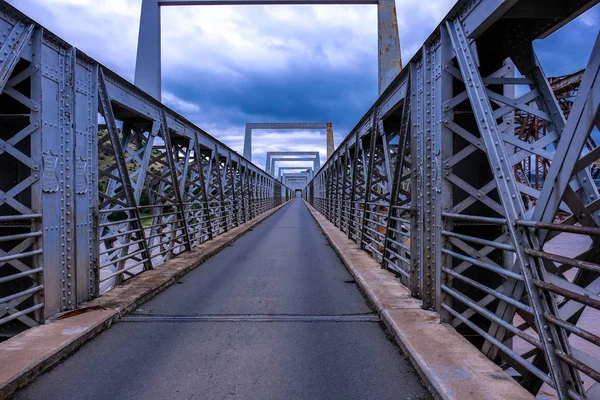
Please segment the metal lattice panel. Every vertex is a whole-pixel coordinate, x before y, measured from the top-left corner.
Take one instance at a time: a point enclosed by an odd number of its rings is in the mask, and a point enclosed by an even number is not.
[[[257,216],[291,198],[291,191],[261,170],[197,127],[4,3],[0,3],[0,30],[7,33],[0,40],[0,162],[3,169],[0,180],[0,341],[63,312],[74,309],[84,302],[144,271],[162,266],[165,261]]]
[[[564,24],[593,2],[564,3],[554,17],[534,17],[530,12],[535,1],[517,1],[503,5],[481,2],[460,2],[322,168],[304,191],[304,197],[385,267],[396,273],[425,307],[439,312],[443,321],[451,325],[534,394],[543,389],[561,398],[596,398],[600,393],[600,337],[593,324],[600,316],[597,246],[599,198],[593,178],[600,153],[590,132],[599,125],[598,89],[600,38],[585,70],[572,77],[546,78],[530,43]],[[346,226],[338,221],[344,212],[340,194],[351,201]],[[520,41],[505,41],[506,32],[521,32]],[[537,175],[532,185],[532,168]]]

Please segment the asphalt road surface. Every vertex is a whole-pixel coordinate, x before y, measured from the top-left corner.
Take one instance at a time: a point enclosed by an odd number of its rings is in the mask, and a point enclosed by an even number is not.
[[[376,315],[372,312],[352,279],[300,199],[294,200],[221,252],[184,277],[180,281],[90,342],[64,362],[43,375],[14,397],[19,400],[182,399],[425,399],[430,398],[414,370],[395,344],[387,338]]]

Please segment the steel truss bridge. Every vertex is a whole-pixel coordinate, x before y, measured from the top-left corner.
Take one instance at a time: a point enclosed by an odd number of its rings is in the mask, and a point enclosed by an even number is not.
[[[590,135],[600,124],[600,38],[596,40],[588,65],[568,92],[545,76],[535,54],[532,41],[550,35],[599,1],[460,0],[321,168],[303,191],[303,198],[405,284],[426,309],[432,310],[534,395],[546,386],[561,399],[600,399],[600,333],[597,328],[600,305],[600,196],[592,177],[600,151]],[[74,309],[109,289],[262,214],[294,196],[289,188],[160,102],[6,4],[0,2],[0,166],[0,327],[5,338],[43,323],[59,313]],[[569,234],[587,245],[578,255],[560,255],[548,250],[550,242]],[[544,167],[542,180],[530,181],[531,162]],[[595,326],[584,325],[582,315],[595,318]]]

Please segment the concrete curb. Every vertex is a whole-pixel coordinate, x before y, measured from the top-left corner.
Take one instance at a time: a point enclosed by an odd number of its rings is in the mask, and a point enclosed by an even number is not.
[[[120,317],[136,308],[173,284],[183,276],[223,249],[289,203],[284,203],[243,224],[200,245],[192,251],[183,253],[168,261],[160,267],[134,277],[100,297],[81,306],[79,314],[63,319],[55,319],[44,325],[30,329],[0,344],[0,400],[7,398],[17,390],[25,386],[42,373],[67,357],[86,342],[114,324]]]
[[[307,207],[332,246],[363,292],[376,309],[387,328],[417,371],[426,386],[436,399],[453,400],[484,399],[488,400],[521,399],[532,400],[536,399],[498,366],[486,357],[449,325],[440,323],[438,314],[421,308],[421,301],[412,297],[409,290],[399,282],[391,272],[381,269],[380,265],[319,212],[305,201]]]

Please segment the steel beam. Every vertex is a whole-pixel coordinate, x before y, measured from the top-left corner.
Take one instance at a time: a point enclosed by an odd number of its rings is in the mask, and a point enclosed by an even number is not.
[[[164,6],[253,5],[301,5],[305,4],[322,5],[347,5],[368,4],[377,5],[378,9],[378,94],[382,93],[389,85],[401,70],[402,66],[395,1],[391,0],[221,0],[143,0],[141,12],[135,75],[134,81],[136,85],[156,99],[161,100],[161,35],[160,8]],[[244,151],[245,155],[249,154]]]
[[[252,132],[254,129],[269,130],[302,130],[300,129],[317,130],[326,129],[326,136],[328,157],[333,152],[334,146],[333,132],[332,123],[328,122],[323,123],[319,122],[309,122],[307,123],[247,123],[245,127],[244,146],[244,152],[243,150],[244,157],[250,160],[252,159]]]
[[[313,171],[312,167],[307,168],[305,167],[280,167],[276,170],[278,171],[276,176],[274,177],[278,178],[282,176],[280,172],[288,170],[294,170],[294,171],[298,170],[302,170],[302,173],[306,173],[310,176],[311,180],[314,175],[314,171]]]
[[[272,174],[275,172],[275,161],[296,161],[300,162],[307,161],[313,161],[313,171],[318,171],[320,167],[320,157],[319,152],[299,151],[291,151],[287,152],[267,152],[266,165],[266,169],[267,173]],[[315,156],[313,157],[301,157],[297,158],[289,157],[287,156]]]

